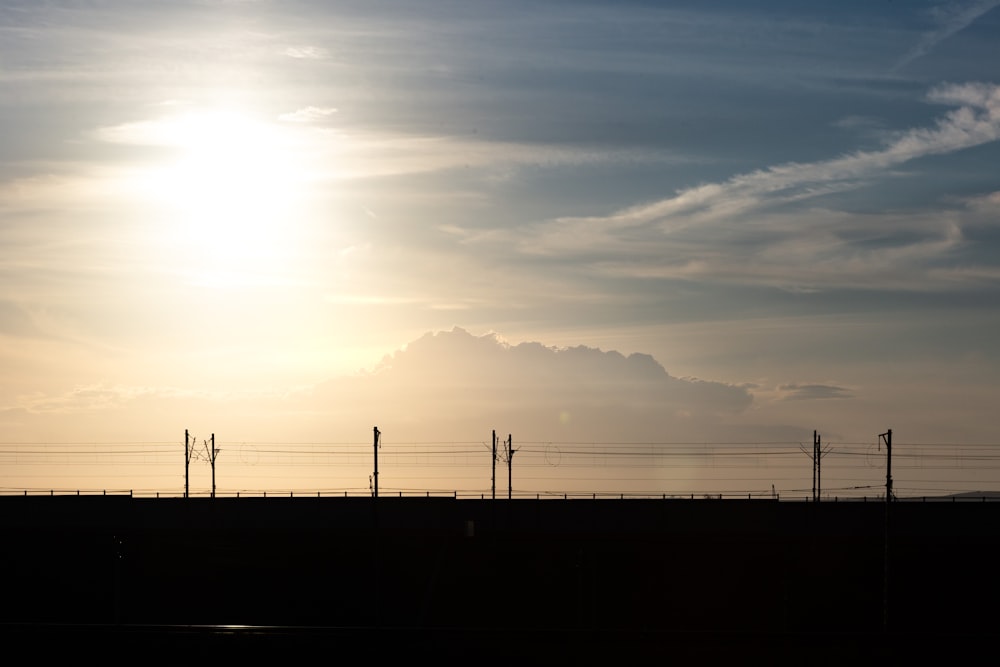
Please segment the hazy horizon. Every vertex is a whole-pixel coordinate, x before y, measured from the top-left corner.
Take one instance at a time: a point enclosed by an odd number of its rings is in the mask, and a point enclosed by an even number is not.
[[[523,445],[514,460],[514,490],[641,492],[808,492],[813,431],[829,446],[830,490],[863,495],[885,473],[878,435],[892,429],[901,449],[897,488],[913,494],[997,489],[1000,298],[1000,79],[1000,1],[759,3],[570,3],[342,2],[109,2],[8,2],[0,6],[0,365],[0,490],[67,488],[178,489],[183,431],[220,441],[219,484],[226,489],[367,489],[372,427],[384,431],[386,489],[488,489],[490,430]],[[691,442],[717,448],[718,460],[682,449]],[[418,443],[454,444],[419,461]],[[726,446],[760,446],[755,458]],[[207,465],[192,466],[204,491]]]

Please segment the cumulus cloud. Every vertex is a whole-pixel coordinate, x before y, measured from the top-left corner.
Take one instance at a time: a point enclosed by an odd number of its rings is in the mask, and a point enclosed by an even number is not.
[[[747,388],[717,382],[673,377],[648,354],[627,354],[583,346],[559,348],[528,341],[513,345],[494,334],[477,336],[457,327],[451,331],[426,334],[383,360],[372,372],[355,377],[333,380],[318,389],[316,398],[343,417],[366,415],[414,437],[443,438],[444,434],[477,433],[493,424],[534,439],[575,439],[579,441],[668,440],[683,437],[705,437],[723,419],[741,414],[753,403]]]

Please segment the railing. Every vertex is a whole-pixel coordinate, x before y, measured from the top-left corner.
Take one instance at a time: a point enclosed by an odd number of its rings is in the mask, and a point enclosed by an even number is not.
[[[684,500],[751,500],[806,503],[814,502],[809,495],[777,495],[769,493],[693,493],[683,494],[548,492],[514,492],[512,499],[553,500],[633,500],[637,499]],[[51,489],[47,490],[0,490],[0,497],[30,497],[111,496],[116,497],[170,499],[184,498],[183,492],[168,492],[141,490],[80,490]],[[371,492],[290,490],[286,491],[241,491],[216,492],[214,498],[372,498]],[[379,498],[449,498],[459,500],[491,500],[490,493],[463,491],[391,491],[380,493]],[[893,502],[918,503],[983,503],[1000,501],[1000,493],[996,494],[894,497]],[[823,497],[820,503],[884,503],[884,496]],[[189,493],[190,498],[213,498],[209,492]],[[506,494],[497,494],[495,500],[507,500]]]

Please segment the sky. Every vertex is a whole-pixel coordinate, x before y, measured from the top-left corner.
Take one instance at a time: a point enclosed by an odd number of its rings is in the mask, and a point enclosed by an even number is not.
[[[491,433],[513,440],[515,492],[810,494],[814,436],[820,433],[833,494],[877,494],[890,428],[896,438],[897,494],[956,492],[1000,487],[1000,434],[997,429],[1000,309],[1000,1],[820,2],[326,2],[291,1],[47,2],[1,0],[0,28],[0,491],[115,488],[175,492],[184,484],[184,431],[201,447],[215,434],[219,491],[372,491],[374,427],[381,429],[382,488],[398,492],[508,490],[503,446],[494,478]],[[211,486],[203,450],[190,463],[198,493]]]

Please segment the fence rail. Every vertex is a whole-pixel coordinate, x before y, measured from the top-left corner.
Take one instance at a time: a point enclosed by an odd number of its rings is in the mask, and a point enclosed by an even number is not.
[[[626,493],[514,492],[511,499],[556,500],[688,500],[697,501],[742,500],[807,503],[814,501],[809,494],[777,495],[758,493],[710,493],[670,494]],[[0,497],[90,497],[101,496],[156,499],[176,499],[185,497],[183,492],[140,491],[134,490],[72,490],[60,489],[38,490],[8,490],[0,490]],[[279,498],[375,498],[371,493],[340,491],[243,491],[216,493],[214,498],[224,499]],[[918,503],[983,503],[1000,501],[1000,493],[979,495],[965,494],[938,496],[893,496],[893,502]],[[418,491],[381,491],[378,499],[409,498],[448,498],[458,500],[491,500],[490,494],[468,492]],[[829,496],[822,499],[821,503],[884,503],[885,495],[875,496]],[[209,492],[190,493],[189,498],[213,499]],[[507,500],[506,495],[498,495],[495,500]]]

